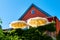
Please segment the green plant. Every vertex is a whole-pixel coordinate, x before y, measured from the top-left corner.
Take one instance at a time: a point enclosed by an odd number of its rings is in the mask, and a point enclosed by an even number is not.
[[[50,36],[46,34],[46,31],[53,32],[55,31],[55,26],[53,25],[56,25],[52,23],[47,25],[37,27],[37,28],[30,27],[29,29],[25,30],[19,29],[15,29],[5,32],[4,33],[2,29],[0,29],[1,30],[0,33],[1,37],[0,35],[0,40],[53,40],[51,36],[50,38]],[[54,29],[51,29],[52,28]]]

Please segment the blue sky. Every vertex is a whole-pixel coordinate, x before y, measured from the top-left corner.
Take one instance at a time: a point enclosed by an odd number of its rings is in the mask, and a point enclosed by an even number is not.
[[[22,16],[20,15],[24,15],[23,14],[29,7],[32,3],[34,4],[49,14],[53,16],[57,16],[60,20],[60,1],[58,0],[0,0],[0,17],[2,20],[3,21],[2,26],[3,29],[10,28],[9,25],[10,22],[17,20]]]

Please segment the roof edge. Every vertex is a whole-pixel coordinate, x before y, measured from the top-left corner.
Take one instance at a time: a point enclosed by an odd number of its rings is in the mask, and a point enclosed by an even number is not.
[[[32,6],[33,6],[43,13],[49,17],[51,17],[51,15],[50,15],[46,12],[41,9],[34,4],[32,3],[29,7],[24,13],[18,20],[21,20],[24,16],[29,10]]]

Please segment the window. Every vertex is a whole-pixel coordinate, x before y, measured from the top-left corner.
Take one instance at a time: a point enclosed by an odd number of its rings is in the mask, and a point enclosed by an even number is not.
[[[34,14],[36,12],[33,10],[32,9],[31,14]]]

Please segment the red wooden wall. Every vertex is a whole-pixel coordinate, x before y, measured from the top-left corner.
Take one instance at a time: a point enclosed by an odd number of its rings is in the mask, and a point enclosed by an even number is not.
[[[22,20],[26,20],[33,17],[40,17],[38,16],[43,17],[47,17],[47,16],[37,9],[33,6],[32,8],[31,6],[31,8],[25,15],[22,19]],[[35,12],[35,14],[32,14],[31,11],[34,10]]]
[[[59,33],[60,29],[60,22],[56,17],[56,27],[57,35]]]

